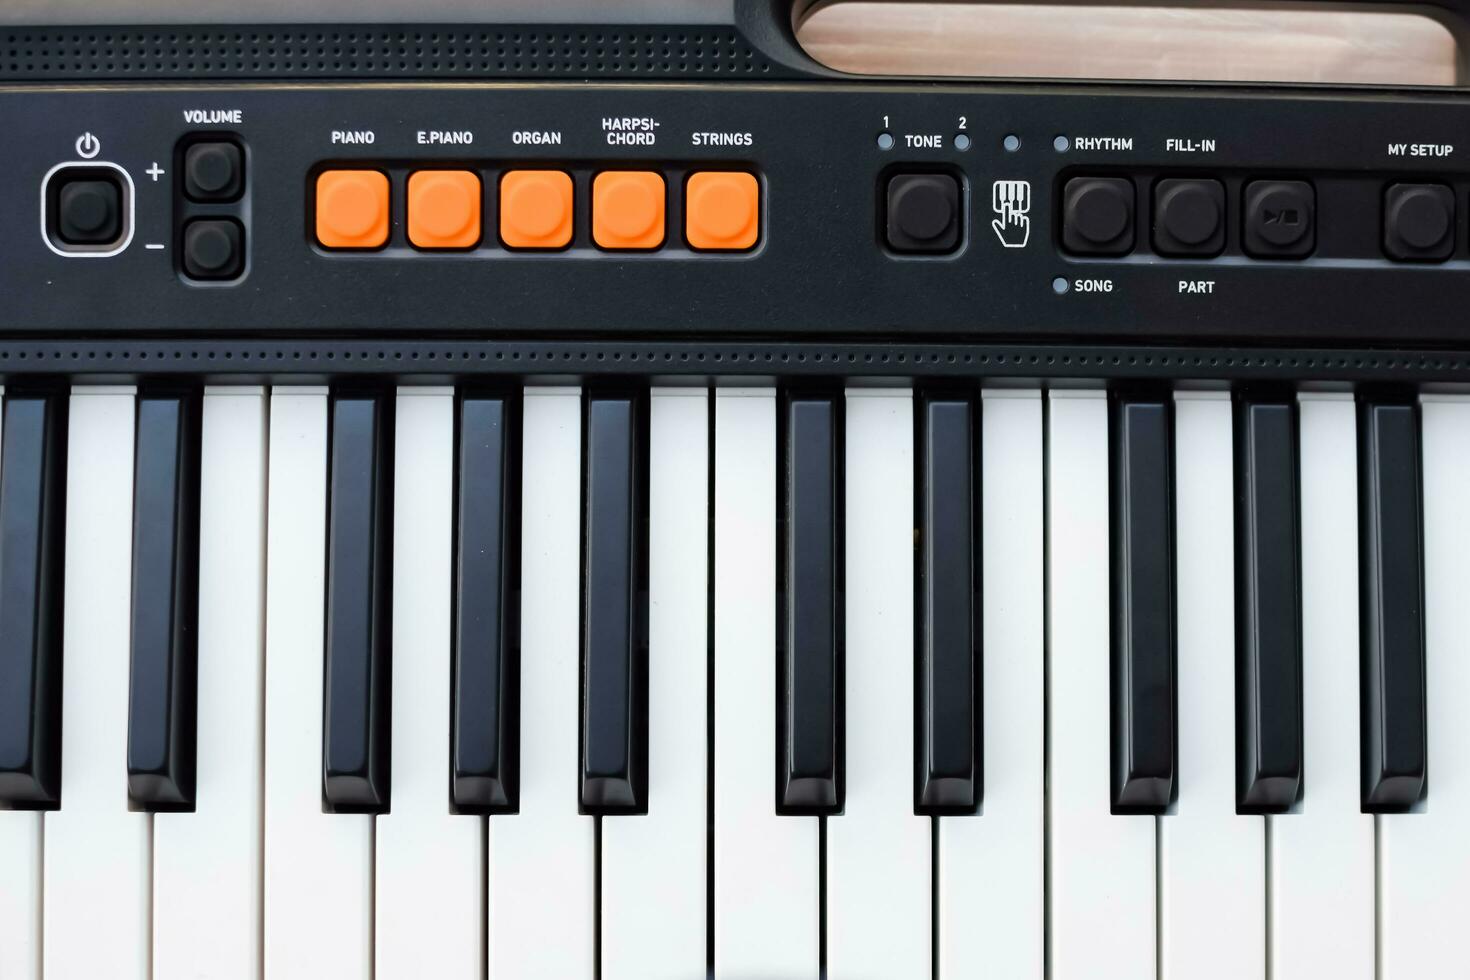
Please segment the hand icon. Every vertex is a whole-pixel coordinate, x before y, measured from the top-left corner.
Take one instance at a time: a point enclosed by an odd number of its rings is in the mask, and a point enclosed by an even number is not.
[[[992,220],[991,224],[1002,244],[1008,248],[1020,248],[1025,247],[1029,240],[1030,225],[1028,215],[1011,210],[1007,210],[1002,217]]]
[[[1028,181],[1008,180],[999,180],[994,182],[992,190],[992,209],[999,216],[991,222],[992,227],[1004,247],[1011,248],[1022,248],[1028,244],[1030,228],[1029,214],[1030,204],[1030,185]]]

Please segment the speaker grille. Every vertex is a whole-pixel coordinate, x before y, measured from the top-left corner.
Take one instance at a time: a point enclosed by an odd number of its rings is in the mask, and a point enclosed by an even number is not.
[[[0,81],[141,79],[516,78],[770,78],[778,72],[732,28],[555,27],[353,26],[254,25],[247,27],[12,28],[0,34]]]

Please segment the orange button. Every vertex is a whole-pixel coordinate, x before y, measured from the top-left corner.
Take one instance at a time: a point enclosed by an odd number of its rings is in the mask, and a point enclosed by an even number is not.
[[[733,172],[698,172],[689,177],[686,188],[686,237],[690,246],[696,249],[715,250],[748,250],[758,241],[760,224],[760,193],[758,181],[752,174]]]
[[[559,171],[510,171],[503,176],[500,186],[500,236],[506,245],[513,248],[562,248],[570,243],[572,235],[573,207],[573,185],[569,175]]]
[[[387,242],[389,227],[389,181],[384,173],[366,170],[334,170],[321,173],[316,182],[316,236],[321,245],[328,248],[379,248]]]
[[[665,182],[660,174],[652,172],[603,172],[594,179],[592,218],[594,240],[598,246],[608,249],[650,249],[659,247],[665,238]]]
[[[407,218],[409,239],[416,247],[432,249],[469,248],[479,243],[481,232],[481,182],[476,174],[466,171],[419,171],[411,175],[408,182]]]

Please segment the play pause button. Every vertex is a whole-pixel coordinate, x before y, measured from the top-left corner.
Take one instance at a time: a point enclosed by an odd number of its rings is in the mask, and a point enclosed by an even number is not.
[[[1250,255],[1260,258],[1300,258],[1312,253],[1315,243],[1315,194],[1310,184],[1299,181],[1256,181],[1247,186],[1245,196],[1244,247]]]

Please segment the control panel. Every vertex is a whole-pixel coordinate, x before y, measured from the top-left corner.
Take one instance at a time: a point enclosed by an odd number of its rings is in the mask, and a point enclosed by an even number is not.
[[[1155,339],[1187,343],[1457,344],[1470,339],[1470,165],[1456,141],[1469,97],[1266,91],[951,84],[923,86],[823,82],[620,86],[543,82],[454,84],[17,88],[0,91],[0,123],[16,134],[10,179],[0,185],[0,288],[7,297],[0,330],[103,335],[133,331],[368,336],[427,331],[439,335],[689,334],[739,336]]]

